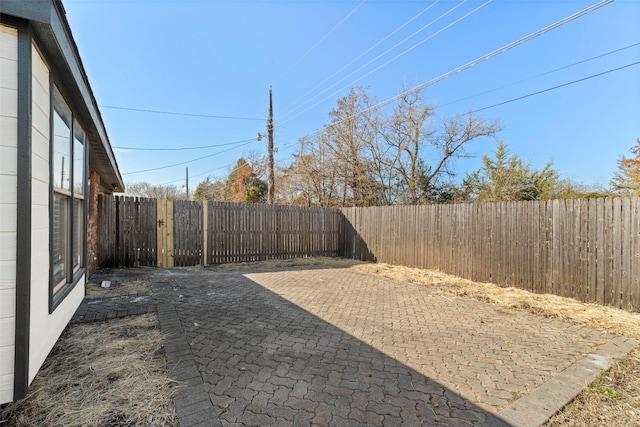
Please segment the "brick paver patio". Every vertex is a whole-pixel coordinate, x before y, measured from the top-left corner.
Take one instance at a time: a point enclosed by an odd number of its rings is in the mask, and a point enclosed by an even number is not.
[[[121,297],[85,300],[75,320],[94,320],[150,310],[149,305],[156,305],[162,330],[168,334],[166,349],[171,376],[189,385],[175,399],[181,426],[238,425],[425,425],[429,426],[512,425],[502,419],[505,410],[588,355],[611,343],[614,337],[604,333],[463,298],[440,296],[423,287],[338,268],[292,268],[283,270],[222,273],[204,269],[102,271],[100,275],[141,274],[154,285],[150,296],[131,295],[127,306]]]

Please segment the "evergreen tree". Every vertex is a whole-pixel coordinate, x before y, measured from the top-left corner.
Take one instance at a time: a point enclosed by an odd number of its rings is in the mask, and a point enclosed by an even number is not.
[[[507,147],[503,142],[499,142],[493,158],[487,155],[483,156],[483,166],[478,170],[466,176],[461,189],[463,198],[468,198],[483,202],[534,200],[548,199],[553,197],[555,185],[558,180],[558,175],[550,162],[540,171],[532,169],[529,164],[522,161],[515,155],[510,156]]]

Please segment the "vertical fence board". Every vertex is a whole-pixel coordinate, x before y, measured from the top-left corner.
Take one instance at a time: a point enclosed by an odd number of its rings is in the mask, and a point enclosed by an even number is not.
[[[597,282],[598,286],[596,295],[598,304],[609,305],[609,300],[607,296],[605,283],[609,282],[609,262],[610,240],[605,238],[609,232],[609,224],[610,212],[612,208],[610,199],[600,199],[598,204],[602,213],[597,217],[597,241],[596,245],[597,253]]]
[[[588,250],[589,234],[589,204],[588,200],[579,200],[580,213],[578,226],[579,228],[579,235],[577,239],[578,247],[577,255],[579,259],[579,263],[576,271],[578,278],[577,283],[580,288],[580,295],[578,299],[582,301],[588,301],[589,299]]]
[[[631,253],[632,256],[630,273],[631,277],[631,282],[630,284],[632,297],[631,302],[633,312],[634,311],[640,311],[640,198],[634,198],[631,203]]]
[[[531,254],[530,258],[531,292],[539,292],[542,271],[540,267],[542,235],[540,227],[541,222],[540,217],[540,209],[538,205],[532,202],[529,206],[529,218],[528,223],[529,241],[529,245],[528,247]]]
[[[612,250],[610,256],[612,264],[611,267],[611,278],[612,282],[611,299],[610,304],[621,309],[622,304],[621,300],[622,288],[622,226],[621,203],[621,199],[613,199],[613,210],[611,230],[612,234]]]
[[[157,238],[157,247],[158,267],[167,267],[165,247],[166,225],[166,200],[158,200],[157,221],[158,225]]]
[[[621,201],[621,222],[620,233],[621,247],[620,251],[621,265],[620,270],[621,274],[620,283],[620,308],[628,309],[632,307],[632,299],[630,294],[631,288],[631,277],[630,273],[631,261],[631,240],[632,236],[631,223],[631,199],[624,197]]]
[[[597,199],[592,199],[588,201],[588,214],[585,223],[587,226],[587,231],[588,235],[586,243],[586,268],[587,272],[586,291],[587,294],[585,298],[585,302],[596,302],[597,298],[596,294],[597,290],[597,247],[598,243],[597,238],[597,217],[598,213],[597,208]]]
[[[126,220],[126,206],[123,202],[123,197],[116,196],[115,203],[117,215],[116,220],[118,225],[116,235],[117,255],[117,259],[121,261],[126,266],[126,253],[127,243],[125,238],[127,225]]]

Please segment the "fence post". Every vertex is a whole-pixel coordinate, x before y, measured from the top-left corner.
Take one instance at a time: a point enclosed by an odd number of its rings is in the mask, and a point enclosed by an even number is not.
[[[208,257],[208,209],[209,203],[207,200],[203,200],[203,245],[202,258],[203,256],[202,263],[203,267],[207,267]]]
[[[174,267],[174,249],[173,226],[174,221],[173,214],[173,201],[166,199],[158,199],[157,220],[157,261],[158,267],[165,268],[169,268]]]
[[[162,268],[166,268],[165,249],[165,235],[166,223],[165,225],[166,217],[166,199],[158,199],[157,202],[157,263],[158,267]]]
[[[166,212],[166,240],[167,244],[166,245],[167,267],[170,268],[174,267],[174,202],[171,200],[166,200],[167,205]]]

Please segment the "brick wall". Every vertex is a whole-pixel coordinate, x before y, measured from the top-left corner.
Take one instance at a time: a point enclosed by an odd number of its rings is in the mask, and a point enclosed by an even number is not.
[[[87,277],[90,277],[97,267],[97,221],[98,199],[100,184],[100,176],[95,172],[91,170],[90,177],[88,208],[87,244]]]

